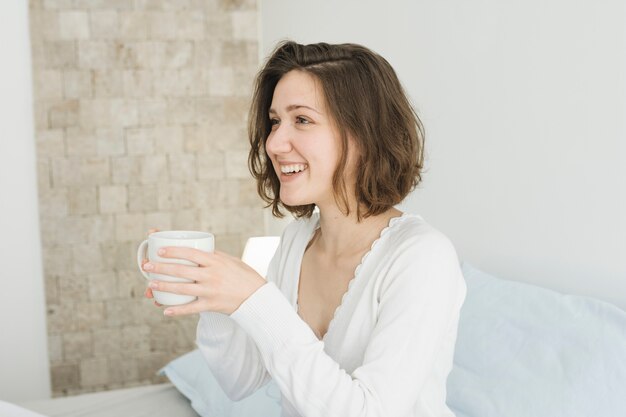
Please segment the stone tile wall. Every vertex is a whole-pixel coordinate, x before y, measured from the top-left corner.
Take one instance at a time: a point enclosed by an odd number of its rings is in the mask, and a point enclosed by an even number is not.
[[[134,251],[150,227],[162,229],[195,229],[215,232],[217,247],[238,256],[247,237],[264,233],[262,205],[247,169],[246,119],[253,78],[258,68],[256,0],[30,0],[39,192],[53,395],[57,396],[162,382],[154,373],[171,359],[194,348],[196,318],[168,319],[142,295],[146,284],[137,269]]]

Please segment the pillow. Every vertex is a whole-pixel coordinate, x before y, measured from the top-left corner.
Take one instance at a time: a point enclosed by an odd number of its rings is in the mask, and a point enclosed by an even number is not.
[[[200,415],[204,417],[280,417],[281,413],[280,392],[273,380],[250,396],[239,401],[233,401],[228,398],[211,372],[199,350],[194,350],[168,363],[159,373],[166,376],[184,396],[190,400],[192,408]]]
[[[626,312],[608,303],[587,297],[566,295],[532,285],[495,278],[467,264],[462,265],[468,289],[466,300],[461,311],[453,368],[448,379],[448,404],[458,417],[550,417],[625,416],[626,410]]]

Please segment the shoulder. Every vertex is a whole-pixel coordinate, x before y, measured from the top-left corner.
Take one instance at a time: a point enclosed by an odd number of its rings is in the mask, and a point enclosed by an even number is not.
[[[386,242],[387,250],[393,252],[396,256],[415,257],[421,258],[426,257],[431,257],[435,254],[457,258],[456,251],[452,242],[446,235],[428,223],[420,215],[409,214],[405,214],[400,217],[393,219],[386,231]]]

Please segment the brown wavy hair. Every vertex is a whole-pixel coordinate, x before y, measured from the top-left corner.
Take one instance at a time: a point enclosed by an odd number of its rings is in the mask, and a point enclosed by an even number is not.
[[[383,213],[400,202],[420,183],[424,159],[424,128],[408,99],[392,67],[383,57],[363,46],[355,44],[332,44],[322,43],[303,45],[290,41],[280,42],[257,75],[249,116],[248,134],[251,146],[248,161],[250,171],[257,182],[257,191],[276,217],[283,217],[281,206],[297,217],[310,217],[316,205],[288,206],[280,201],[280,181],[265,150],[265,144],[271,130],[269,111],[276,85],[285,74],[293,70],[303,71],[315,77],[322,90],[329,113],[338,129],[341,140],[341,156],[333,177],[334,196],[340,208],[347,216],[350,212],[344,175],[347,159],[348,137],[354,138],[360,160],[357,165],[355,190],[357,219]]]

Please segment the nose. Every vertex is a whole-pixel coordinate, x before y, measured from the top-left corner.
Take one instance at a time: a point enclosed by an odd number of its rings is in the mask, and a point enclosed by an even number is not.
[[[291,137],[289,131],[289,126],[286,124],[279,124],[271,131],[268,137],[265,146],[268,153],[275,154],[282,154],[290,152],[292,150]]]

